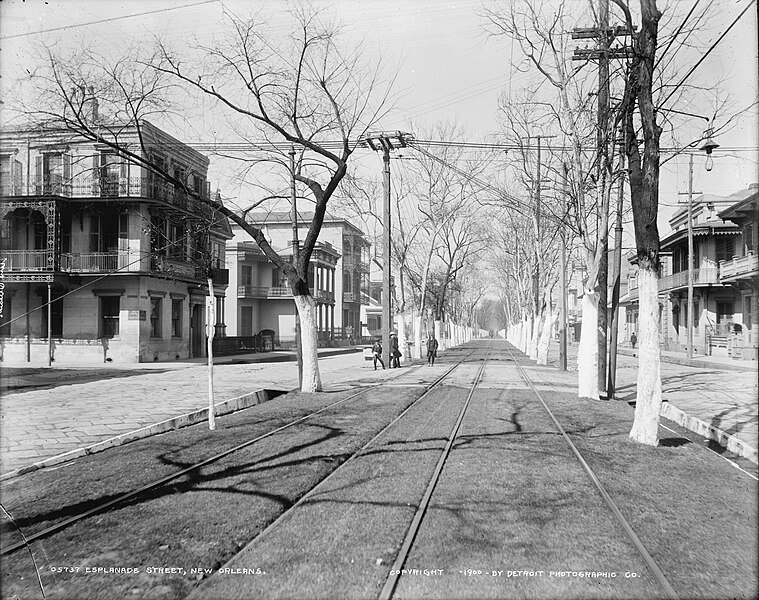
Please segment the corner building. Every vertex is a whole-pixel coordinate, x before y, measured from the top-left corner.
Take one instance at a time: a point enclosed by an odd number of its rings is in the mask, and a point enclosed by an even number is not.
[[[209,272],[213,283],[217,318],[212,334],[224,335],[224,303],[229,274],[224,267],[224,244],[232,235],[227,219],[218,217],[208,205],[107,146],[81,138],[67,131],[36,127],[4,131],[0,137],[0,263],[2,271],[3,301],[0,323],[0,354],[3,364],[68,364],[102,362],[127,363],[184,359],[206,355],[206,309]],[[122,127],[118,143],[168,172],[202,198],[210,198],[207,158],[148,122],[141,122],[143,151],[135,127]]]

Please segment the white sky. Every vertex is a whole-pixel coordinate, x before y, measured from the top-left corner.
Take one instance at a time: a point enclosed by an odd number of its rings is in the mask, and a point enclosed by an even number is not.
[[[455,122],[464,130],[468,141],[481,141],[497,131],[497,98],[509,88],[518,90],[522,76],[509,70],[510,45],[506,38],[488,39],[483,29],[482,0],[359,0],[326,2],[313,1],[314,5],[331,7],[352,38],[361,39],[370,56],[382,56],[389,66],[399,65],[398,88],[405,90],[397,111],[381,128],[411,131],[411,127],[428,126],[441,119]],[[3,0],[0,6],[0,72],[6,82],[34,66],[28,54],[29,42],[40,38],[39,34],[11,37],[50,29],[68,27],[45,35],[66,45],[92,44],[115,48],[127,45],[129,41],[161,35],[177,48],[194,36],[206,40],[223,30],[225,9],[243,17],[254,6],[268,16],[272,32],[286,31],[281,15],[286,3],[279,0],[254,1],[148,0]],[[717,77],[726,78],[726,87],[719,92],[719,99],[729,94],[742,106],[757,98],[757,6],[750,9],[692,77],[706,89],[688,105],[674,108],[711,117],[717,93],[708,89]],[[700,156],[695,159],[694,190],[726,195],[759,180],[756,149],[759,144],[759,122],[756,109],[740,120],[732,132],[716,139],[723,148],[751,148],[728,153],[717,150],[714,170],[707,174]],[[688,157],[682,156],[664,166],[661,185],[662,231],[678,199],[677,193],[687,191]],[[719,0],[719,16],[706,24],[700,44],[711,45],[751,0]],[[669,4],[665,15],[684,15],[696,0],[659,0],[660,7]],[[706,122],[695,119],[683,126],[681,141],[697,138]],[[215,159],[209,178],[227,190],[232,186],[224,181],[226,170]],[[680,54],[683,74],[700,58],[700,54],[685,50]],[[367,152],[358,159],[379,175],[381,162],[377,156]],[[180,140],[193,142],[192,133],[171,130]],[[587,0],[571,0],[577,3],[578,17],[588,5]],[[77,27],[105,19],[110,21]]]

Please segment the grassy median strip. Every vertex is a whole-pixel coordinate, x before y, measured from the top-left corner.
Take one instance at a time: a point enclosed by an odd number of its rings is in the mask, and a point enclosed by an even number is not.
[[[421,388],[400,390],[388,388],[332,409],[260,445],[254,445],[108,511],[68,527],[60,533],[37,542],[33,545],[48,597],[73,598],[163,597],[180,598],[200,579],[217,569],[278,515],[335,468],[350,454],[421,393]],[[27,536],[67,517],[238,444],[339,399],[342,394],[291,394],[219,420],[219,430],[210,433],[204,424],[142,440],[51,470],[30,474],[4,489],[4,505]],[[29,553],[20,551],[2,558],[3,597],[39,597]],[[14,525],[3,521],[4,543],[12,543]]]

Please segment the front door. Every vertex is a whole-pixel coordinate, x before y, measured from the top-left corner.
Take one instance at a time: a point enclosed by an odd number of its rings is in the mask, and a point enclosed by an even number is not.
[[[191,345],[192,357],[202,357],[204,344],[205,330],[203,321],[204,307],[202,304],[194,304],[192,308],[191,324],[191,330],[190,334],[191,338]]]

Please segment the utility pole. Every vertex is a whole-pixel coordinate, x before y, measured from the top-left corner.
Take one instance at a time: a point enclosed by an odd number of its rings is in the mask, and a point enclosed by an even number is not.
[[[291,210],[292,232],[292,249],[293,265],[297,270],[299,262],[299,246],[298,223],[296,197],[295,174],[295,150],[292,144],[289,151],[291,175]],[[302,389],[303,366],[303,362],[301,338],[301,325],[298,311],[296,306],[295,311],[295,324],[296,350],[298,369],[299,385],[299,389]]]
[[[693,260],[694,256],[693,237],[693,154],[689,154],[689,176],[688,199],[688,209],[687,213],[688,225],[688,252],[687,311],[687,359],[693,358],[693,329],[694,291],[694,277]]]
[[[567,292],[566,269],[566,238],[565,225],[562,221],[560,236],[560,299],[559,306],[560,310],[559,323],[559,368],[563,371],[567,371],[567,333],[566,329],[567,315]],[[565,162],[564,167],[564,175],[562,199],[565,207],[567,206],[567,189],[568,167]]]
[[[391,236],[390,185],[390,151],[407,146],[407,141],[411,136],[407,133],[397,131],[393,132],[370,133],[365,136],[364,141],[373,151],[382,150],[383,156],[383,190],[384,194],[383,211],[383,275],[382,298],[382,331],[383,363],[390,368],[390,335],[392,327],[391,316]]]
[[[539,320],[540,316],[540,250],[538,246],[540,238],[540,219],[541,213],[540,209],[541,193],[541,136],[537,135],[537,176],[535,190],[536,188],[536,204],[535,208],[536,228],[536,260],[534,290],[535,312],[535,318]]]
[[[609,159],[607,132],[609,117],[609,62],[608,51],[609,47],[608,30],[608,0],[599,0],[599,48],[601,52],[598,68],[598,129],[597,133],[598,155],[598,182],[601,186],[601,194],[605,195],[609,175],[608,171]],[[599,291],[597,324],[598,328],[598,384],[599,394],[603,395],[607,392],[606,379],[607,372],[608,332],[608,316],[607,312],[608,296],[608,230],[602,232],[600,241],[602,248],[598,273],[598,283]],[[604,214],[600,223],[606,223],[608,214]],[[608,212],[608,206],[602,201],[601,206]]]
[[[609,348],[609,362],[607,396],[610,400],[615,398],[616,362],[617,357],[618,335],[619,299],[620,295],[621,273],[622,235],[623,231],[622,222],[625,174],[624,167],[624,149],[620,148],[620,173],[618,183],[618,191],[616,213],[615,234],[613,284],[612,298],[611,337]]]
[[[608,155],[608,137],[607,133],[609,118],[609,59],[624,58],[630,54],[630,50],[627,46],[611,48],[611,42],[618,36],[625,36],[631,33],[627,28],[618,26],[613,29],[609,27],[608,0],[598,0],[598,25],[594,28],[575,28],[572,33],[572,39],[596,39],[598,44],[595,50],[575,49],[572,60],[598,60],[598,129],[597,133],[598,155],[598,183],[601,187],[601,197],[605,196],[607,183],[611,176]],[[601,251],[597,278],[599,290],[597,328],[597,341],[598,361],[597,378],[600,397],[606,396],[608,320],[607,312],[608,292],[608,231],[601,231],[599,240]],[[600,222],[607,222],[606,214]]]

